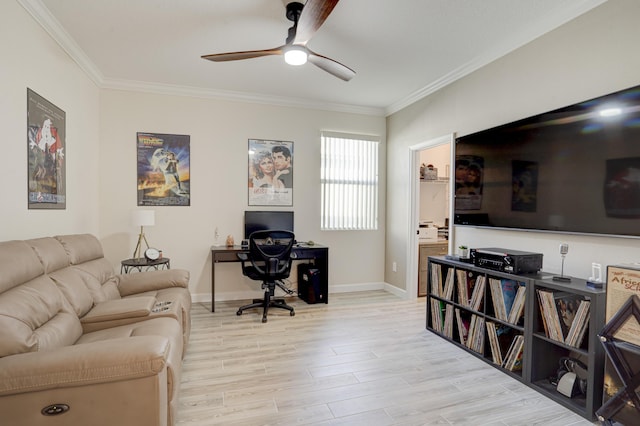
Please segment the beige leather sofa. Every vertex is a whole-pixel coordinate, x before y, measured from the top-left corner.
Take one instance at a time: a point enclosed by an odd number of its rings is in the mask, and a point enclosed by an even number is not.
[[[180,380],[181,364],[189,337],[191,297],[188,288],[189,273],[183,270],[168,270],[116,275],[110,262],[105,259],[100,242],[90,234],[49,237],[29,240],[0,242],[0,425],[154,425],[174,425]]]

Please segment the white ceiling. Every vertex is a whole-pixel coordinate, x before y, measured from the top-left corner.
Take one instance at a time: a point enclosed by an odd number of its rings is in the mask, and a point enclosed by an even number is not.
[[[315,52],[332,58],[354,69],[357,74],[351,81],[345,82],[308,63],[300,67],[287,66],[281,57],[273,56],[233,62],[217,63],[200,59],[201,55],[233,51],[266,49],[283,45],[291,22],[285,18],[285,5],[290,0],[18,0],[80,65],[99,87],[128,89],[186,95],[246,100],[274,104],[388,115],[425,96],[606,1],[598,0],[342,0],[308,44]]]

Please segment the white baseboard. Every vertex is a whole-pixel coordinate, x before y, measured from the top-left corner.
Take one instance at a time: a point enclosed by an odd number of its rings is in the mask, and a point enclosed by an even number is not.
[[[405,289],[401,289],[392,285],[385,283],[384,288],[384,290],[395,295],[404,299],[407,299],[408,297],[407,291]]]
[[[343,293],[364,291],[379,290],[384,289],[385,283],[381,282],[373,282],[371,283],[363,283],[347,284],[333,285],[329,286],[329,294],[334,293]]]
[[[373,282],[371,283],[365,283],[347,284],[333,285],[329,287],[329,294],[334,293],[342,293],[366,291],[379,290],[385,290],[402,298],[406,298],[406,291],[398,288],[387,283],[381,282]],[[227,292],[216,294],[216,301],[225,301],[246,300],[263,297],[264,293],[259,291],[242,291],[240,292]],[[192,303],[202,303],[211,302],[211,293],[200,293],[196,294],[192,293]],[[279,298],[284,295],[276,294]]]
[[[211,302],[211,295],[209,292],[208,294],[204,293],[197,293],[199,294],[192,293],[191,295],[192,303],[204,303]]]
[[[257,290],[259,291],[248,291],[232,292],[216,293],[216,301],[225,301],[248,300],[260,298],[264,298],[264,292]],[[192,294],[192,303],[202,303],[211,302],[211,293],[200,293],[198,294]],[[285,297],[285,295],[280,292],[276,292],[276,297]]]

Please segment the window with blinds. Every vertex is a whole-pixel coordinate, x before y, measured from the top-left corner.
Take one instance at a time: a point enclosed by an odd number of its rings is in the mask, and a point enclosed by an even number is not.
[[[378,159],[379,141],[370,136],[364,136],[323,132],[321,136],[321,230],[376,230],[378,225]]]

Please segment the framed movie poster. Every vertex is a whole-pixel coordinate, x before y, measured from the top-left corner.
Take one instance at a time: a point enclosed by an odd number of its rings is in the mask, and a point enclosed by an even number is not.
[[[512,186],[511,211],[536,212],[537,208],[538,162],[528,161],[512,160]]]
[[[190,206],[190,135],[182,135],[147,133],[137,132],[137,192],[138,206]]]
[[[606,160],[606,175],[604,187],[604,200],[606,215],[609,217],[625,219],[632,219],[640,217],[640,183],[637,178],[637,174],[640,169],[640,157],[629,157],[625,158],[610,159]]]
[[[248,206],[293,206],[293,142],[249,139],[248,144]]]
[[[65,112],[35,92],[27,88],[27,131],[28,153],[28,209],[66,209],[65,141],[66,131],[66,116]]]
[[[477,210],[481,209],[483,189],[484,161],[483,157],[468,155],[456,155],[455,164],[455,210]]]

